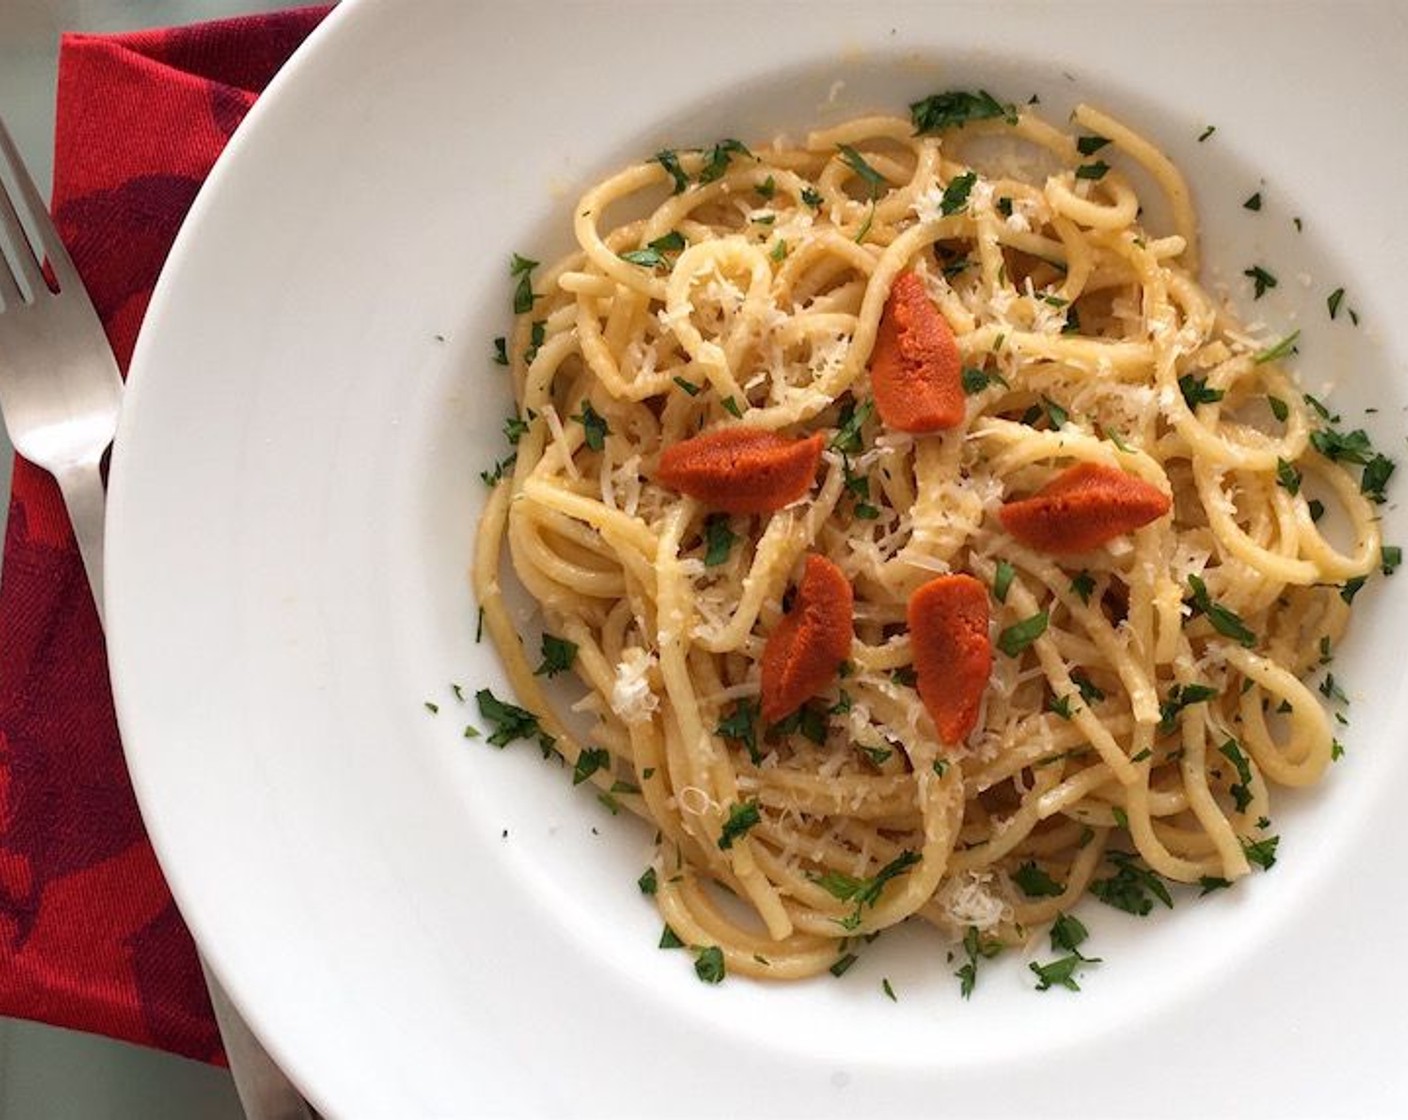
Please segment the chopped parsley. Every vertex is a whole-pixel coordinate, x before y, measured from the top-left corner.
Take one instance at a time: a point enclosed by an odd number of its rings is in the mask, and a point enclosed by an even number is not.
[[[1204,142],[1214,134],[1216,130],[1216,125],[1208,125],[1204,130],[1197,138],[1198,142]]]
[[[1327,298],[1327,307],[1330,319],[1333,320],[1337,317],[1345,292],[1345,288],[1341,287],[1331,293]]]
[[[1262,200],[1261,193],[1258,191],[1249,197],[1243,204],[1244,208],[1251,211],[1260,211],[1262,207]]]
[[[706,548],[704,562],[705,568],[718,566],[728,561],[731,550],[739,537],[731,531],[728,514],[715,513],[707,516],[704,525],[704,533]]]
[[[853,953],[848,953],[838,958],[829,969],[832,975],[838,978],[842,976],[855,964],[858,959],[857,955]]]
[[[1110,143],[1109,138],[1093,134],[1079,137],[1076,142],[1078,152],[1084,156],[1093,155]]]
[[[727,819],[723,825],[718,844],[719,848],[725,850],[732,848],[737,839],[744,835],[761,820],[760,811],[757,800],[734,804],[730,807]]]
[[[1268,396],[1267,401],[1271,411],[1276,420],[1282,422],[1287,421],[1289,414],[1289,409],[1286,402],[1274,396]]]
[[[1074,977],[1076,969],[1087,964],[1099,963],[1100,958],[1089,958],[1077,953],[1073,953],[1042,965],[1036,961],[1029,962],[1029,969],[1039,978],[1035,990],[1044,991],[1058,985],[1072,991],[1080,991],[1079,986]]]
[[[1056,917],[1050,931],[1051,946],[1054,951],[1075,952],[1088,936],[1088,929],[1074,916],[1062,913]]]
[[[1041,406],[1052,430],[1058,430],[1066,425],[1070,419],[1068,411],[1048,397],[1043,395],[1041,399]]]
[[[1058,897],[1064,893],[1064,888],[1051,878],[1049,874],[1034,862],[1029,860],[1019,866],[1012,876],[1013,881],[1027,897],[1035,898],[1042,897]]]
[[[702,982],[710,984],[719,984],[725,977],[726,973],[725,960],[722,950],[718,946],[700,947],[695,950],[696,956],[694,967],[697,976]]]
[[[541,297],[535,295],[532,290],[531,273],[540,263],[514,253],[511,258],[510,267],[510,276],[517,279],[513,300],[513,309],[515,314],[521,314],[531,311],[536,300]]]
[[[1254,842],[1243,839],[1242,844],[1244,852],[1249,862],[1258,866],[1267,871],[1276,863],[1276,852],[1279,841],[1279,836],[1271,836]]]
[[[875,198],[879,188],[886,185],[886,179],[871,166],[857,150],[849,145],[841,144],[838,148],[838,152],[843,162],[855,172],[869,187],[871,200]]]
[[[1256,353],[1254,357],[1255,364],[1263,364],[1270,361],[1280,360],[1298,352],[1297,345],[1301,331],[1296,330],[1271,346]]]
[[[740,155],[749,158],[754,158],[748,148],[736,139],[724,139],[714,145],[697,177],[697,182],[702,185],[712,182],[722,177],[729,165],[733,156]]]
[[[701,386],[690,381],[680,376],[675,376],[673,380],[686,394],[692,397],[697,396],[701,391]]]
[[[1347,581],[1341,587],[1340,592],[1340,596],[1346,604],[1352,604],[1354,598],[1366,583],[1366,577],[1362,576],[1354,577]]]
[[[873,765],[880,767],[893,756],[893,749],[867,746],[858,746],[859,750],[864,754]]]
[[[1164,881],[1158,874],[1136,862],[1136,856],[1117,851],[1107,853],[1107,857],[1117,870],[1110,878],[1091,881],[1090,891],[1106,905],[1139,916],[1147,916],[1153,908],[1153,898],[1157,898],[1165,907],[1173,908],[1173,900]]]
[[[911,119],[917,135],[931,133],[977,121],[1000,118],[1012,125],[1018,120],[1014,105],[1001,103],[985,90],[980,90],[976,93],[958,90],[936,94],[910,104]]]
[[[1053,698],[1048,701],[1048,709],[1062,719],[1069,721],[1073,717],[1072,698],[1069,694],[1057,698]]]
[[[493,339],[494,353],[493,360],[496,365],[507,366],[510,362],[507,351],[507,341],[505,337],[501,336]]]
[[[611,759],[609,751],[601,748],[590,748],[582,750],[579,754],[573,770],[573,785],[579,785],[586,781],[599,770],[609,767]]]
[[[1278,457],[1276,472],[1277,484],[1288,491],[1292,496],[1299,492],[1302,480],[1301,472],[1292,464]]]
[[[1195,378],[1192,373],[1182,374],[1178,379],[1178,384],[1186,403],[1190,410],[1204,403],[1213,403],[1223,400],[1226,391],[1219,389],[1212,389],[1207,387],[1207,378]]]
[[[1082,669],[1074,669],[1070,674],[1072,682],[1076,685],[1081,698],[1086,704],[1092,704],[1105,699],[1106,695],[1089,677]]]
[[[666,254],[679,252],[685,248],[686,242],[680,231],[672,231],[650,242],[645,248],[621,253],[621,258],[631,263],[651,268],[661,267],[668,264]]]
[[[667,149],[657,152],[653,159],[661,165],[671,177],[674,184],[672,193],[677,194],[684,192],[689,187],[689,180],[687,174],[683,171],[676,152]]]
[[[637,880],[637,884],[642,894],[649,895],[656,895],[658,887],[658,879],[656,869],[652,867],[647,869]]]
[[[1044,610],[1004,629],[999,635],[997,643],[1002,652],[1013,657],[1018,656],[1046,631],[1049,620],[1048,613]]]
[[[524,361],[527,365],[532,363],[545,340],[546,334],[546,321],[538,320],[532,322],[530,326],[530,344],[524,355]]]
[[[684,943],[669,925],[665,924],[662,929],[662,933],[658,945],[659,949],[673,949],[682,947]]]
[[[1196,609],[1203,613],[1217,632],[1238,641],[1241,645],[1249,648],[1255,645],[1256,637],[1237,614],[1211,599],[1204,582],[1199,576],[1190,574],[1187,578],[1193,594],[1193,603]]]
[[[1266,291],[1277,287],[1278,283],[1277,278],[1262,267],[1257,265],[1243,271],[1243,275],[1252,279],[1254,287],[1254,300],[1262,297]]]
[[[716,726],[715,733],[726,739],[740,743],[747,749],[755,765],[762,760],[758,750],[758,723],[759,709],[757,700],[744,699],[737,703],[731,713]]]
[[[1070,586],[1070,590],[1079,596],[1083,603],[1088,605],[1092,594],[1095,588],[1095,579],[1087,570],[1083,570],[1072,579]]]
[[[1402,550],[1400,546],[1385,545],[1381,546],[1381,571],[1384,576],[1391,576],[1402,563]]]
[[[974,395],[983,391],[995,383],[1000,384],[1004,387],[1010,387],[1008,382],[998,373],[990,373],[978,368],[969,367],[962,370],[961,379],[963,389],[966,395]]]
[[[1220,753],[1231,761],[1237,772],[1238,783],[1230,786],[1229,791],[1233,798],[1237,811],[1245,811],[1252,799],[1251,789],[1252,775],[1249,761],[1235,740],[1229,739],[1218,748]]]
[[[590,450],[599,452],[603,450],[605,437],[611,433],[608,422],[596,412],[590,401],[584,399],[581,413],[570,417],[570,419],[580,422],[584,430],[585,442]]]
[[[724,409],[736,418],[742,418],[742,410],[738,403],[732,395],[722,399],[721,404]]]
[[[963,949],[968,961],[953,974],[960,980],[960,994],[965,1000],[970,997],[976,985],[978,962],[983,959],[990,959],[1000,953],[1003,947],[1000,941],[983,938],[976,927],[968,926],[963,939]]]
[[[767,730],[768,737],[780,736],[784,737],[799,732],[806,738],[817,745],[823,745],[827,739],[828,727],[825,711],[809,703],[803,705],[785,718],[770,726]]]
[[[1366,466],[1374,450],[1366,432],[1360,428],[1347,433],[1342,433],[1332,428],[1324,428],[1311,433],[1310,441],[1315,450],[1331,461],[1342,461]]]
[[[945,217],[962,211],[967,205],[972,188],[978,179],[975,171],[969,171],[952,179],[945,187],[940,203],[940,211]]]
[[[829,443],[830,449],[846,454],[857,452],[863,449],[862,428],[873,412],[874,406],[873,401],[867,400],[858,405],[848,401],[843,407],[838,418],[838,430]]]
[[[538,718],[530,711],[498,699],[488,688],[476,691],[476,701],[481,718],[495,728],[486,740],[490,744],[501,748],[518,739],[530,739],[541,734]]]
[[[816,878],[815,882],[839,901],[855,903],[854,911],[839,922],[844,929],[853,930],[859,926],[863,907],[875,907],[888,881],[904,874],[922,858],[917,852],[906,850],[883,867],[872,877],[858,878],[833,870]]]
[[[1178,715],[1184,708],[1196,703],[1204,702],[1217,696],[1219,690],[1209,685],[1195,684],[1184,685],[1176,683],[1169,690],[1168,697],[1160,706],[1160,720],[1157,730],[1162,734],[1166,734],[1175,728]]]
[[[550,678],[571,668],[579,647],[574,643],[544,632],[541,642],[542,661],[535,671],[535,675],[544,675]]]
[[[1000,602],[1005,602],[1011,583],[1015,576],[1015,568],[1007,560],[998,560],[996,568],[993,586],[994,597]]]
[[[801,192],[800,197],[802,202],[813,209],[819,209],[823,203],[824,199],[820,192],[813,187],[807,186]]]
[[[1102,160],[1098,160],[1092,163],[1078,166],[1075,171],[1075,178],[1079,180],[1089,180],[1094,181],[1103,178],[1110,168],[1108,164]]]
[[[869,210],[866,218],[855,238],[856,243],[862,242],[869,231],[874,218],[876,201],[881,187],[887,185],[883,176],[878,172],[852,146],[840,144],[837,150],[844,163],[854,171],[869,185]]]
[[[1361,492],[1373,502],[1381,504],[1386,501],[1385,487],[1397,464],[1382,454],[1376,454],[1365,466],[1361,480]]]

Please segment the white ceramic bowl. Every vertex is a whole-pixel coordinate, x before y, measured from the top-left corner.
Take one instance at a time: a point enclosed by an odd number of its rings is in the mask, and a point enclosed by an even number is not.
[[[1280,861],[1244,887],[1141,921],[1091,906],[1092,944],[1105,963],[1085,974],[1082,993],[1036,993],[1020,958],[992,965],[965,1003],[941,947],[919,930],[887,934],[846,977],[796,985],[698,984],[684,956],[656,950],[660,921],[634,885],[650,847],[645,829],[608,813],[529,748],[498,751],[460,737],[474,713],[450,688],[504,687],[488,645],[478,645],[466,571],[484,467],[499,453],[509,397],[490,345],[509,323],[511,251],[547,260],[568,246],[568,207],[591,177],[662,146],[765,137],[955,87],[984,87],[1062,116],[1078,98],[1098,102],[1160,140],[1193,180],[1208,235],[1209,269],[1245,298],[1241,269],[1262,262],[1285,279],[1257,308],[1269,325],[1303,328],[1300,370],[1355,420],[1367,406],[1378,442],[1402,452],[1408,334],[1398,305],[1408,244],[1396,210],[1408,184],[1399,107],[1408,102],[1401,6],[1080,4],[490,5],[431,0],[347,0],[282,74],[231,144],[172,253],[137,353],[113,474],[108,602],[119,716],[143,810],[184,914],[249,1019],[319,1106],[333,1116],[592,1115],[1383,1114],[1408,1099],[1408,1070],[1396,1050],[1408,982],[1396,959],[1408,909],[1397,881],[1408,829],[1395,797],[1404,786],[1404,584],[1375,584],[1337,665],[1353,696],[1347,755],[1320,790],[1279,802]],[[1328,322],[1324,295],[1343,284],[1363,323]],[[1240,206],[1258,188],[1267,204],[1255,216]],[[1389,540],[1402,539],[1402,518],[1389,508]]]

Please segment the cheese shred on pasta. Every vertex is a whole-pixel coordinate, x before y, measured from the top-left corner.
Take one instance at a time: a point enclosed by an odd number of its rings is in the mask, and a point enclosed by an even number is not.
[[[1306,678],[1347,627],[1351,586],[1382,561],[1375,507],[1341,463],[1322,457],[1311,437],[1322,425],[1267,342],[1255,342],[1197,282],[1197,229],[1185,180],[1155,146],[1105,114],[1080,106],[1073,121],[1108,142],[1097,155],[1027,111],[919,136],[907,119],[869,116],[810,134],[804,144],[665,153],[592,185],[572,212],[578,251],[531,277],[531,308],[519,315],[507,351],[522,433],[481,518],[473,586],[514,688],[570,765],[590,754],[589,781],[658,830],[654,902],[684,945],[720,947],[729,971],[770,978],[801,978],[833,967],[852,940],[917,916],[956,938],[975,928],[992,942],[1020,943],[1123,866],[1193,885],[1243,877],[1272,816],[1272,787],[1315,784],[1335,751],[1330,719]],[[957,428],[927,436],[887,432],[870,405],[868,361],[892,281],[912,270],[955,333],[965,369],[966,416]],[[989,587],[995,662],[975,731],[961,744],[945,747],[915,689],[905,611],[914,589],[946,572],[970,573]],[[775,514],[726,517],[654,481],[662,448],[728,424],[828,438],[811,493]],[[782,727],[764,728],[758,715],[759,658],[809,551],[831,558],[855,587],[854,645],[838,679]],[[1119,468],[1173,496],[1173,514],[1074,558],[1032,551],[1004,532],[995,511],[1079,462]],[[571,667],[586,692],[574,707],[595,723],[583,741],[554,709],[500,593],[504,563],[541,608],[544,630],[577,647]],[[1154,183],[1171,228],[1145,230],[1134,178]]]

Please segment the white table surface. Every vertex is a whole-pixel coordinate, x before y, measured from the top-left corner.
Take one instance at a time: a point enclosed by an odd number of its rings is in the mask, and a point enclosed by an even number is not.
[[[0,1017],[0,1120],[238,1120],[242,1115],[228,1075],[202,1064],[95,1037]],[[0,0],[0,111],[46,198],[52,173],[54,103],[58,36],[64,30],[106,32],[185,23],[234,14],[288,7],[300,0]],[[0,493],[9,494],[12,448],[0,430]]]

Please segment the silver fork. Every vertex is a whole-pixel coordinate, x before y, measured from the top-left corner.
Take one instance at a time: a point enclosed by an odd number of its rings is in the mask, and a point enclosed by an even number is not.
[[[115,434],[120,410],[122,386],[119,370],[95,310],[4,125],[0,121],[0,176],[8,171],[37,238],[37,247],[29,238],[14,200],[0,177],[0,251],[10,266],[0,268],[0,407],[11,442],[22,456],[55,476],[67,506],[101,621],[102,617],[104,498],[101,461]]]
[[[52,473],[61,488],[101,622],[103,615],[103,556],[105,492],[100,461],[115,436],[123,388],[118,367],[93,305],[4,124],[0,119],[0,410],[12,444],[26,459]],[[314,1114],[249,1029],[203,960],[202,966],[238,1095],[248,1120],[308,1120]]]

